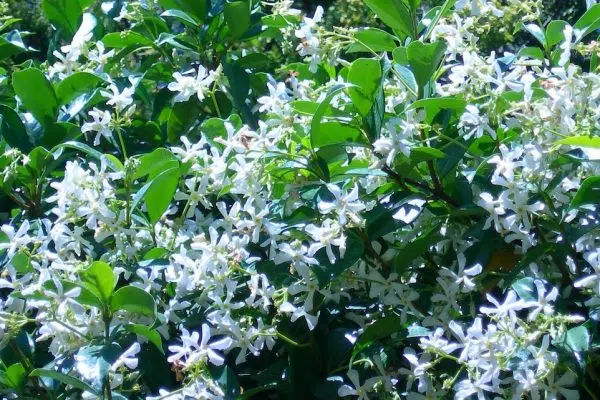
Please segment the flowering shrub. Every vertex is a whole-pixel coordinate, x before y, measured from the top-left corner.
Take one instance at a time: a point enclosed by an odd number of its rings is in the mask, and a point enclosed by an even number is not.
[[[7,399],[163,399],[502,398],[598,398],[600,279],[599,201],[600,197],[600,80],[597,43],[590,39],[600,26],[600,6],[593,6],[577,21],[540,23],[540,1],[507,2],[527,12],[518,28],[531,36],[530,45],[513,54],[480,54],[477,30],[505,13],[498,2],[449,0],[423,14],[419,0],[364,0],[385,28],[322,28],[323,9],[304,17],[286,0],[262,3],[248,0],[174,0],[110,2],[44,0],[43,11],[55,29],[46,62],[13,62],[36,54],[27,44],[27,33],[10,29],[15,20],[5,18],[0,29],[0,132],[4,222],[0,234],[0,393]],[[273,65],[282,56],[290,63]]]

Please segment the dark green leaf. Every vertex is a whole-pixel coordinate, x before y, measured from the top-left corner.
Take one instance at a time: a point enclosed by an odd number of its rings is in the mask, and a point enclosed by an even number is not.
[[[19,115],[12,109],[4,105],[0,105],[0,135],[5,139],[9,146],[16,148],[26,153],[32,150],[34,146],[34,141],[30,138],[24,125]]]
[[[395,260],[395,267],[396,271],[401,272],[413,261],[419,257],[423,256],[429,249],[433,245],[440,241],[442,237],[439,233],[439,226],[435,226],[435,227],[425,232],[399,250],[399,253]]]
[[[109,48],[137,48],[146,46],[150,47],[154,44],[152,40],[146,37],[139,33],[132,31],[125,31],[121,32],[115,32],[109,33],[103,37],[101,41]]]
[[[363,255],[365,250],[364,243],[362,239],[356,234],[351,232],[347,235],[346,242],[346,251],[343,258],[340,257],[338,249],[334,247],[333,251],[336,257],[336,261],[331,263],[326,253],[325,249],[321,249],[315,254],[315,258],[319,261],[319,265],[313,265],[312,267],[318,279],[320,286],[322,287],[326,285],[333,279],[355,264]]]
[[[240,38],[247,31],[251,24],[250,7],[252,2],[246,0],[240,1],[226,2],[224,12],[225,19],[233,38]]]
[[[593,176],[584,180],[572,201],[569,208],[572,209],[577,208],[583,205],[592,204],[596,204],[596,205],[600,203],[600,176]]]
[[[155,345],[158,350],[164,355],[164,350],[162,344],[162,339],[160,335],[157,330],[144,325],[138,324],[125,325],[124,329],[128,331],[144,337],[151,343]]]

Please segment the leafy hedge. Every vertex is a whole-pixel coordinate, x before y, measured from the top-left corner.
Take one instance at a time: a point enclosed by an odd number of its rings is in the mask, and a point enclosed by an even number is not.
[[[42,0],[43,13],[53,27],[47,55],[36,52],[34,37],[17,29],[18,19],[3,16],[0,25],[0,158],[3,223],[0,232],[0,394],[7,399],[158,399],[507,398],[597,398],[599,365],[600,249],[599,221],[600,193],[600,81],[596,32],[600,26],[600,4],[571,21],[544,21],[546,11],[540,1],[447,0],[435,7],[421,7],[420,0],[364,0],[378,26],[325,26],[323,7],[305,16],[288,1],[165,0],[145,1]],[[505,31],[502,55],[491,50],[477,35]],[[514,31],[527,38],[527,45],[511,42]]]

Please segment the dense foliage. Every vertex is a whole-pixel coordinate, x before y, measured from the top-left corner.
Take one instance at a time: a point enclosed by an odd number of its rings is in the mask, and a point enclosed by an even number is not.
[[[53,28],[48,55],[37,53],[30,34],[15,28],[20,21],[5,15],[0,20],[0,159],[3,224],[0,233],[0,395],[8,399],[273,399],[590,398],[598,398],[600,291],[600,77],[595,33],[600,27],[600,5],[592,6],[578,19],[546,21],[542,1],[447,0],[437,7],[421,9],[420,0],[363,0],[378,27],[325,26],[323,7],[305,17],[290,1],[167,0],[145,1],[42,0],[42,10]],[[496,54],[477,36],[499,31],[511,52]],[[527,38],[529,47],[509,42],[517,32]]]

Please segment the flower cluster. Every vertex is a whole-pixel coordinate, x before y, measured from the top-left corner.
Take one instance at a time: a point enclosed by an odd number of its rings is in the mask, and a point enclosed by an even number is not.
[[[489,398],[576,399],[594,395],[600,312],[600,176],[600,79],[597,50],[586,39],[597,28],[600,6],[592,6],[578,22],[551,21],[547,26],[535,25],[541,8],[537,1],[520,2],[527,24],[519,27],[538,43],[514,53],[483,54],[477,43],[481,25],[498,19],[516,5],[483,0],[448,2],[423,14],[414,0],[364,0],[387,28],[323,28],[323,8],[301,19],[289,0],[265,3],[217,1],[209,8],[185,2],[123,2],[121,10],[105,2],[93,13],[80,10],[77,29],[49,11],[60,46],[42,66],[11,65],[10,82],[0,79],[0,89],[16,99],[11,106],[0,99],[2,194],[9,205],[0,235],[0,393],[7,398],[73,396],[110,399],[345,398],[371,399]],[[289,65],[273,70],[266,49],[294,42]]]

